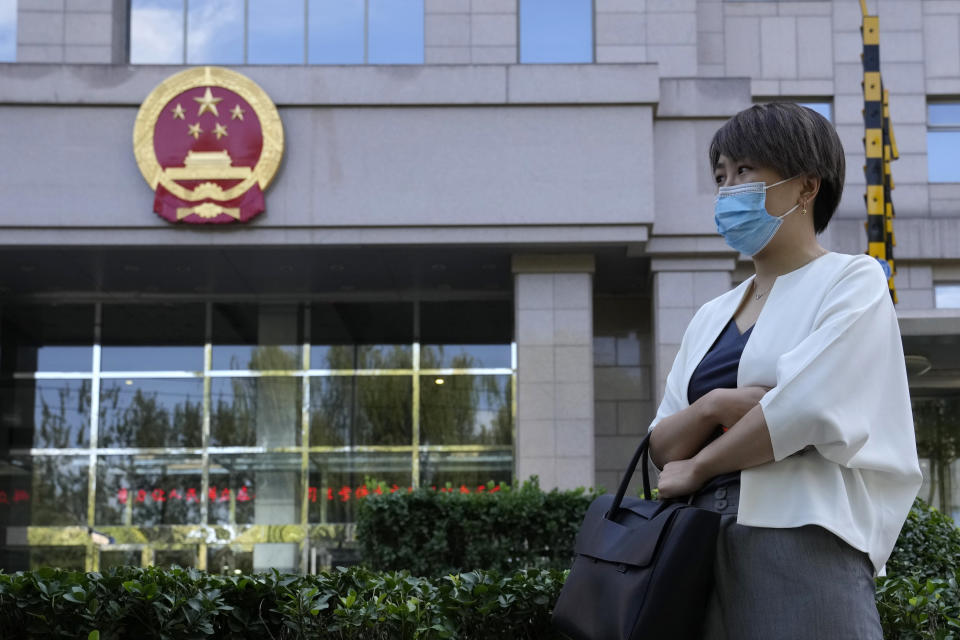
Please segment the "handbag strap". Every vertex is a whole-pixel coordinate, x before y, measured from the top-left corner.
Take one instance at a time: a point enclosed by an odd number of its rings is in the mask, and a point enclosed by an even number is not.
[[[649,448],[650,431],[642,440],[636,450],[626,470],[608,514],[608,516],[615,515],[619,509],[629,483],[636,470],[637,464],[642,460],[642,480],[645,499],[652,500],[648,466],[648,457],[647,453]]]

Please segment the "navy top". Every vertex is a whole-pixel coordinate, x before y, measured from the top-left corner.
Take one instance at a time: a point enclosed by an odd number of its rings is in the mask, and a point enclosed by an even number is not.
[[[711,347],[691,376],[688,386],[688,402],[692,404],[710,391],[717,388],[736,388],[739,364],[742,353],[752,331],[752,326],[742,334],[732,318],[724,330]],[[715,477],[699,492],[711,489],[715,486],[739,481],[740,472],[736,471]],[[722,426],[718,425],[710,441],[723,434]]]
[[[688,403],[692,404],[710,391],[717,388],[736,388],[739,363],[743,351],[753,327],[741,334],[734,320],[732,318],[726,327],[696,368],[691,376],[688,387]]]

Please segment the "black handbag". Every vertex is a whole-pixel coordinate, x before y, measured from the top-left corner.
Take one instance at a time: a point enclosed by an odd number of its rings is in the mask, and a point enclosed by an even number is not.
[[[649,433],[640,444],[629,465],[616,495],[604,494],[591,503],[577,537],[574,562],[553,611],[552,624],[561,634],[574,640],[678,640],[699,638],[713,581],[713,564],[720,514],[682,502],[646,500],[623,495],[641,457],[644,496],[651,496],[647,458]]]

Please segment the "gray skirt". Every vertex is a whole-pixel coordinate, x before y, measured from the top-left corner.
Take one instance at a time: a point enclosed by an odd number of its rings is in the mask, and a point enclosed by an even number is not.
[[[723,486],[711,485],[694,500],[694,504],[722,513],[714,567],[715,585],[709,601],[703,635],[704,640],[802,640],[819,639],[842,640],[882,640],[882,632],[875,602],[875,586],[872,564],[867,554],[852,547],[824,528],[814,525],[792,528],[768,528],[744,526],[736,523],[739,482]]]

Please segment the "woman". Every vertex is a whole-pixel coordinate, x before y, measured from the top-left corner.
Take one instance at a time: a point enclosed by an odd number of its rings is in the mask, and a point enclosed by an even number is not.
[[[796,104],[775,104],[753,106],[730,119],[714,136],[708,153],[718,189],[715,212],[718,230],[732,248],[753,258],[756,275],[700,308],[689,325],[667,381],[664,398],[651,427],[650,456],[661,471],[659,486],[661,497],[695,496],[695,504],[722,512],[715,567],[715,584],[704,629],[704,638],[750,639],[833,638],[882,639],[872,579],[882,570],[921,483],[901,341],[883,267],[870,256],[830,253],[817,242],[842,197],[845,167],[843,148],[831,124],[816,112]]]

